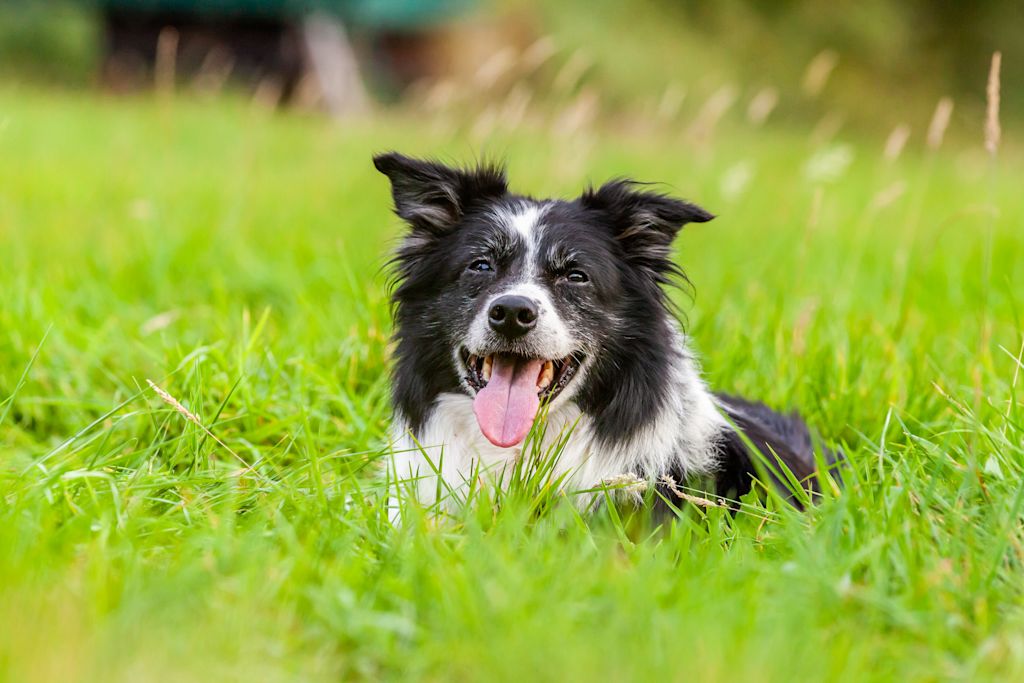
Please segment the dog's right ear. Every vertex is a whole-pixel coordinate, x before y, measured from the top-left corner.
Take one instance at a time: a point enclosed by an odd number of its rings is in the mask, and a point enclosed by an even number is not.
[[[457,224],[470,204],[478,201],[499,197],[507,193],[507,183],[504,168],[484,164],[472,169],[456,169],[437,162],[411,158],[394,152],[376,155],[373,159],[376,169],[388,177],[391,183],[395,212],[415,230],[424,230],[436,235],[443,233]]]

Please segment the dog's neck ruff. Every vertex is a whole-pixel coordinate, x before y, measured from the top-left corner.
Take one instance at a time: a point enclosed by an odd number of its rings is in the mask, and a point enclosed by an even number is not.
[[[510,449],[493,445],[482,434],[474,415],[472,397],[461,393],[442,393],[434,400],[421,427],[414,432],[401,414],[395,416],[392,429],[390,478],[414,493],[422,504],[434,504],[438,490],[444,497],[459,500],[474,478],[487,482],[507,481],[508,470],[527,453],[550,453],[554,448],[560,451],[550,476],[568,492],[589,490],[627,474],[653,480],[667,474],[679,477],[705,474],[715,471],[719,452],[728,424],[721,415],[713,397],[700,376],[697,362],[686,346],[682,332],[676,329],[678,353],[672,359],[665,375],[666,390],[659,407],[633,433],[620,439],[601,436],[594,417],[584,412],[571,400],[559,401],[549,410],[538,444],[531,439]],[[590,501],[591,496],[579,496],[581,505]],[[438,476],[444,481],[439,487]]]

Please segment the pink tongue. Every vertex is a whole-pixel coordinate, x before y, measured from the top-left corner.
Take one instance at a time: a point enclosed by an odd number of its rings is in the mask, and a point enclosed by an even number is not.
[[[531,428],[540,404],[537,382],[542,366],[542,361],[495,354],[493,358],[492,372],[487,385],[477,393],[474,403],[474,411],[481,431],[490,442],[499,447],[512,447],[523,441]]]

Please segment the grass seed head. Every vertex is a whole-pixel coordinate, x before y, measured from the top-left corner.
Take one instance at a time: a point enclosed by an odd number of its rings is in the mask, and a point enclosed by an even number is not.
[[[886,141],[884,148],[884,157],[887,161],[892,162],[898,159],[902,152],[910,136],[911,130],[909,126],[905,124],[898,124],[891,132]]]
[[[941,146],[946,131],[950,122],[952,112],[954,107],[953,100],[948,97],[942,97],[938,102],[929,125],[926,140],[929,149],[936,150]]]
[[[985,148],[993,157],[997,153],[1001,136],[1001,130],[999,120],[1000,96],[1000,81],[1001,51],[993,53],[987,85],[987,111],[985,129]]]
[[[187,419],[203,429],[202,423],[197,416],[180,403],[179,401],[157,385],[151,380],[147,379],[147,383],[162,400],[173,408]]]

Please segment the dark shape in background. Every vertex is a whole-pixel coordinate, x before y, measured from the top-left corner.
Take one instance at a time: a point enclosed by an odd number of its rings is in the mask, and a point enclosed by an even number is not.
[[[267,85],[278,91],[282,101],[291,101],[304,78],[313,74],[332,109],[358,108],[364,98],[362,81],[347,27],[358,33],[371,48],[364,57],[381,97],[400,90],[417,78],[429,75],[421,67],[421,46],[433,27],[459,13],[468,3],[463,0],[100,0],[99,7],[104,34],[101,74],[103,83],[116,91],[136,89],[153,82],[163,59],[173,59],[175,76],[185,79],[206,79],[216,85],[225,80],[254,89]]]

